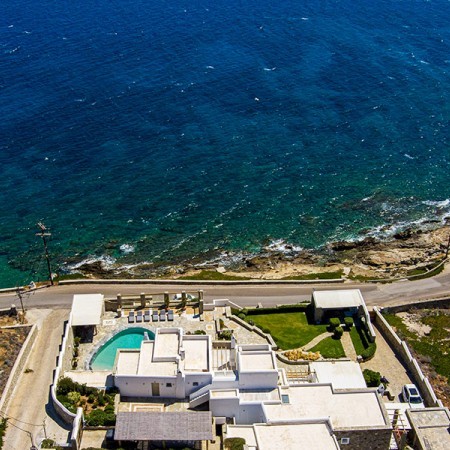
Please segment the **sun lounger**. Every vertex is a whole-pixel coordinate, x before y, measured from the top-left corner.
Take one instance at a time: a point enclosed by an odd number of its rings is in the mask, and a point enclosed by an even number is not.
[[[165,321],[166,319],[166,313],[165,309],[164,309],[160,311],[160,321]]]
[[[136,318],[136,323],[141,323],[143,320],[143,312],[141,311],[137,311]]]
[[[169,310],[167,313],[167,320],[169,321],[173,321],[174,319],[173,310]]]
[[[133,310],[129,312],[128,319],[128,323],[134,323],[135,321],[135,315]]]
[[[154,312],[153,310],[152,321],[154,322],[158,322],[159,316],[158,317],[158,312],[156,309]]]
[[[151,311],[150,310],[146,310],[144,313],[143,319],[144,317],[144,322],[150,322]]]

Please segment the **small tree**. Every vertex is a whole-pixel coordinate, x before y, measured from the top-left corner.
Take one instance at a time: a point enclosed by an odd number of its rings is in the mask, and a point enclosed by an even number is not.
[[[344,331],[342,327],[341,326],[337,326],[339,327],[336,327],[334,331],[334,335],[337,339],[341,339],[342,336]]]
[[[377,387],[380,385],[381,381],[381,374],[378,372],[373,371],[369,369],[364,369],[363,374],[366,384],[369,387]]]
[[[340,326],[340,319],[338,318],[332,318],[329,320],[329,324],[332,331],[336,329],[336,328]]]
[[[226,450],[243,450],[246,442],[245,439],[236,437],[234,438],[229,438],[225,439],[224,444]]]
[[[352,317],[345,317],[344,320],[345,325],[348,330],[349,330],[353,327],[354,323],[354,321]]]

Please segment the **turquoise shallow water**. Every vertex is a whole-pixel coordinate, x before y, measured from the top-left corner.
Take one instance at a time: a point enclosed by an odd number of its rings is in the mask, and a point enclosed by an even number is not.
[[[407,225],[420,226],[432,219],[438,224],[450,213],[449,156],[450,78],[450,3],[445,0],[315,1],[227,0],[188,2],[180,0],[145,2],[141,0],[96,0],[91,2],[3,0],[0,5],[0,151],[0,287],[26,283],[46,276],[41,242],[35,235],[37,221],[42,220],[53,230],[49,246],[56,272],[68,271],[81,261],[100,259],[126,266],[145,261],[166,264],[192,259],[233,258],[235,254],[259,251],[265,247],[282,248],[286,242],[297,247],[318,247],[336,239],[356,239],[369,235],[384,237]]]
[[[114,336],[101,347],[94,357],[91,363],[91,368],[94,370],[111,370],[114,365],[116,354],[118,349],[139,349],[144,338],[144,333],[148,333],[149,339],[153,341],[155,334],[148,329],[136,327],[132,327],[118,333]]]

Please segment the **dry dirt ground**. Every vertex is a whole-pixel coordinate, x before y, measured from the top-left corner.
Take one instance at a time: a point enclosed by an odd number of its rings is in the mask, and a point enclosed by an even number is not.
[[[31,328],[27,326],[28,327],[10,328],[0,328],[0,395],[2,394],[13,366]],[[18,323],[12,318],[6,316],[0,318],[0,327],[16,325]]]

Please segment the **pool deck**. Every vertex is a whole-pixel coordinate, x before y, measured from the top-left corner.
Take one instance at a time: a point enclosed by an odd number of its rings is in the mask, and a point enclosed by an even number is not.
[[[92,358],[101,346],[119,332],[132,327],[143,328],[155,333],[158,328],[182,328],[185,335],[200,330],[211,336],[214,341],[216,339],[215,320],[221,318],[227,327],[233,330],[237,343],[268,343],[264,338],[242,327],[225,316],[225,308],[216,308],[216,311],[208,311],[203,314],[203,320],[200,320],[200,316],[193,313],[192,309],[182,312],[174,312],[174,321],[156,322],[144,322],[129,324],[127,314],[119,318],[115,312],[105,312],[102,318],[102,324],[97,327],[97,331],[91,342],[79,344],[79,369],[66,371],[65,374],[78,382],[100,387],[110,385],[111,371],[92,371],[89,365]],[[186,363],[191,370],[203,370],[206,362],[198,359],[195,355],[196,345],[202,345],[192,340],[192,346],[188,342],[186,350]],[[162,353],[166,356],[170,353],[178,354],[178,339],[173,335],[159,335],[168,341],[154,350]],[[133,360],[132,352],[129,357]]]

